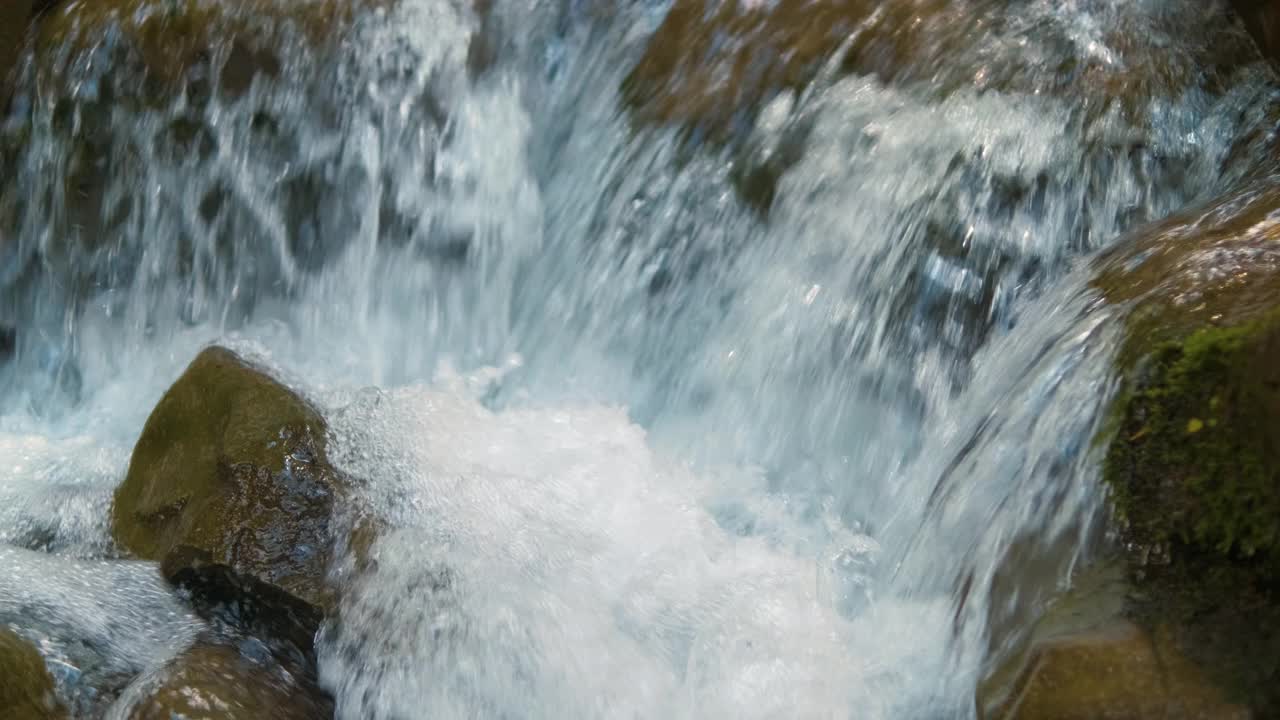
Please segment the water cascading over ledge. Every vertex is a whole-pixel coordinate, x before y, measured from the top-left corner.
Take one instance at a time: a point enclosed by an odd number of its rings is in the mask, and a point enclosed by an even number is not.
[[[204,344],[225,343],[299,392],[329,420],[329,456],[378,530],[334,570],[350,582],[317,647],[318,676],[340,717],[468,716],[505,717],[967,717],[991,648],[1007,654],[1103,528],[1097,437],[1115,386],[1122,311],[1095,288],[1085,258],[1131,229],[1222,193],[1252,171],[1268,146],[1274,77],[1225,5],[1182,2],[887,2],[611,4],[400,1],[84,0],[52,6],[28,28],[0,140],[0,541],[40,552],[2,557],[37,580],[71,555],[75,574],[107,573],[119,555],[106,509],[150,410]],[[0,620],[43,645],[65,705],[98,713],[125,684],[182,649],[136,642],[114,665],[100,660],[121,634],[90,629],[113,623],[112,589],[73,603],[0,580]],[[152,638],[162,624],[129,617]]]

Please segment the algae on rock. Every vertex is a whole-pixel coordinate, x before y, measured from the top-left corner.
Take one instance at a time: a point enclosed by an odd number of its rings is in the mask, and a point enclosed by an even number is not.
[[[130,720],[240,720],[250,718],[276,718],[280,720],[327,720],[333,717],[332,699],[304,673],[285,667],[270,657],[250,657],[230,644],[214,642],[200,642],[148,676],[141,678],[120,701]]]

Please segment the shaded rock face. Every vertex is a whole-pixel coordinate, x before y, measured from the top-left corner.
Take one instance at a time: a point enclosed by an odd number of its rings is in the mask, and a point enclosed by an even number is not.
[[[311,608],[302,624],[310,625],[333,601],[324,581],[331,545],[330,522],[339,480],[325,458],[325,422],[306,402],[229,351],[215,347],[201,353],[155,407],[136,446],[126,478],[116,492],[112,515],[114,536],[123,548],[144,559],[160,560],[169,579],[215,596],[235,577],[244,577],[244,583],[264,585]],[[282,601],[285,611],[296,613],[296,609]]]
[[[249,718],[278,718],[282,720],[320,720],[333,717],[332,699],[315,684],[313,676],[281,663],[250,639],[235,644],[207,640],[198,643],[150,675],[141,679],[125,695],[113,716],[130,720],[239,720]]]
[[[282,75],[289,59],[331,56],[361,10],[377,4],[375,0],[319,0],[297,3],[274,0],[232,0],[223,3],[200,0],[71,0],[51,7],[33,22],[32,75],[25,84],[28,132],[33,139],[43,135],[61,138],[70,151],[65,157],[49,156],[27,171],[57,179],[49,199],[17,197],[33,206],[17,208],[16,218],[37,210],[39,202],[52,202],[64,209],[48,213],[60,246],[45,248],[56,267],[82,250],[119,252],[132,198],[110,190],[113,178],[137,173],[139,164],[209,162],[217,153],[217,133],[205,115],[220,103],[261,101],[245,98],[256,82],[268,86]],[[201,217],[215,217],[227,200],[225,190],[194,199]],[[0,138],[0,151],[15,154],[13,173],[22,170],[17,151],[29,138]],[[260,123],[269,136],[278,120],[263,108]],[[143,134],[143,139],[131,138],[129,131]]]
[[[1253,717],[1246,707],[1228,700],[1222,688],[1186,657],[1166,630],[1147,631],[1124,616],[1131,592],[1123,564],[1105,560],[1073,576],[1073,588],[1058,597],[1032,627],[1026,644],[1006,659],[979,688],[977,706],[979,718],[1019,720],[1122,718],[1127,720],[1166,719],[1244,720]]]
[[[27,18],[31,10],[31,0],[7,0],[0,7],[0,111],[2,111],[8,100],[8,82],[21,47]]]
[[[54,694],[54,685],[41,656],[31,645],[4,627],[0,627],[0,711],[6,717],[24,720],[48,720],[65,717],[65,713],[59,705]]]
[[[1280,61],[1280,3],[1273,0],[1232,0],[1233,7],[1239,14],[1262,52],[1274,62]]]
[[[73,0],[49,11],[40,21],[38,29],[39,63],[47,69],[57,71],[60,51],[85,51],[107,38],[128,63],[138,63],[148,74],[149,90],[180,90],[178,83],[197,79],[212,67],[222,67],[224,75],[220,90],[235,95],[245,91],[252,76],[261,73],[272,76],[280,71],[279,42],[298,39],[314,46],[336,42],[362,5],[351,0],[319,0],[303,3],[284,3],[273,0],[235,0],[213,3],[195,0],[161,3],[150,0]]]
[[[1280,188],[1272,177],[1252,181],[1223,198],[1145,229],[1100,259],[1094,285],[1107,300],[1123,307],[1127,332],[1117,360],[1123,383],[1112,410],[1104,472],[1134,588],[1127,612],[1142,626],[1158,634],[1258,717],[1271,717],[1280,711],[1280,236],[1274,216],[1280,205]]]

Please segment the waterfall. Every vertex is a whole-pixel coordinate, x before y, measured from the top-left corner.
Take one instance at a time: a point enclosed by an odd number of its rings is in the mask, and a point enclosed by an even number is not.
[[[0,511],[0,543],[51,552],[79,573],[115,573],[107,507],[150,409],[200,348],[217,341],[264,365],[325,412],[335,464],[356,480],[359,499],[390,528],[374,545],[379,568],[359,578],[320,645],[320,675],[342,718],[969,717],[984,664],[1087,556],[1103,525],[1093,439],[1114,386],[1115,312],[1089,290],[1088,256],[1136,226],[1213,194],[1249,170],[1240,150],[1265,128],[1271,97],[1261,62],[1161,84],[1162,68],[1207,63],[1200,1],[1094,0],[968,3],[999,19],[890,73],[837,71],[839,57],[802,88],[766,97],[726,144],[678,127],[637,123],[619,90],[668,10],[662,3],[394,1],[359,5],[335,42],[313,43],[300,23],[279,22],[267,56],[237,41],[215,42],[175,81],[129,52],[128,17],[27,46],[0,137]],[[742,197],[736,178],[751,153],[768,158],[798,145],[765,211]],[[70,603],[40,627],[58,657],[80,664],[66,628],[103,622],[109,603]],[[140,667],[165,652],[173,620],[128,620],[146,633],[101,635]],[[13,569],[39,566],[34,554],[0,549],[0,621],[18,622],[31,601]],[[61,572],[31,577],[52,598]],[[164,12],[164,3],[130,2],[135,13]],[[74,15],[81,0],[48,11]],[[1011,590],[1001,574],[1027,578]]]

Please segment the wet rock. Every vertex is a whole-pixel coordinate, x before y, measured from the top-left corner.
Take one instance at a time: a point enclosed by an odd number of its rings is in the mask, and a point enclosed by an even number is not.
[[[1232,0],[1232,6],[1242,18],[1246,27],[1264,55],[1274,62],[1280,61],[1280,4],[1274,0]]]
[[[1127,376],[1126,391],[1119,401],[1117,437],[1107,458],[1107,473],[1130,540],[1152,551],[1172,542],[1229,557],[1269,556],[1280,544],[1280,389],[1280,231],[1271,216],[1280,206],[1280,186],[1264,180],[1231,197],[1149,228],[1103,259],[1095,284],[1112,303],[1127,303],[1126,333],[1119,360]]]
[[[213,598],[233,593],[236,581],[246,587],[271,589],[254,593],[260,604],[286,616],[285,627],[297,623],[313,631],[317,620],[334,602],[324,578],[332,547],[331,520],[340,480],[325,458],[325,420],[302,399],[225,348],[213,347],[202,352],[160,401],[149,418],[136,445],[125,480],[115,493],[112,521],[114,536],[123,548],[142,558],[163,561],[163,571],[172,581]]]
[[[1249,709],[1226,700],[1223,690],[1186,658],[1165,629],[1149,632],[1125,617],[1133,589],[1127,581],[1124,564],[1106,559],[1072,577],[1073,588],[1057,597],[1034,625],[1025,644],[1007,656],[993,674],[979,688],[977,707],[981,718],[1008,720],[1025,720],[1083,718],[1123,718],[1133,720],[1160,718],[1250,719]]]
[[[1120,539],[1126,551],[1134,590],[1127,612],[1144,628],[1159,631],[1187,658],[1260,718],[1280,713],[1280,227],[1273,218],[1280,207],[1280,185],[1266,177],[1241,187],[1227,196],[1140,231],[1100,259],[1094,285],[1106,300],[1122,308],[1125,335],[1117,359],[1122,385],[1111,410],[1104,470]]]
[[[54,695],[54,685],[41,656],[34,647],[4,627],[0,627],[0,708],[6,717],[19,718],[23,720],[49,720],[66,716]]]
[[[1192,89],[1218,95],[1231,88],[1240,71],[1260,59],[1224,5],[1195,6],[1156,13],[1135,10],[1129,5],[1097,9],[1098,37],[1085,42],[1069,23],[1070,13],[999,1],[901,0],[784,0],[772,3],[706,0],[676,0],[622,85],[622,98],[637,126],[677,126],[690,140],[734,148],[739,191],[749,203],[767,210],[778,179],[800,154],[760,162],[740,146],[751,134],[763,110],[777,97],[799,97],[810,89],[849,75],[867,76],[929,96],[942,97],[959,91],[1007,93],[1066,99],[1083,123],[1112,130],[1117,117],[1135,126],[1134,137],[1151,124],[1147,116],[1153,100],[1173,101]],[[804,143],[803,112],[789,119],[797,124],[790,142]]]
[[[148,75],[145,85],[156,91],[173,91],[185,82],[187,91],[201,90],[194,84],[214,73],[223,77],[222,89],[235,95],[247,88],[249,79],[258,73],[272,78],[280,72],[281,60],[278,54],[282,44],[304,43],[315,48],[338,42],[359,11],[378,3],[374,0],[318,0],[314,2],[292,3],[269,0],[234,0],[214,3],[193,0],[72,0],[45,13],[40,20],[37,40],[39,65],[48,69],[59,69],[68,59],[104,46],[113,48]]]
[[[133,720],[244,720],[250,718],[278,718],[282,720],[320,720],[333,717],[333,700],[315,684],[314,675],[282,663],[252,640],[230,643],[206,640],[198,643],[158,670],[143,678],[127,691],[114,709],[113,716]]]
[[[1250,715],[1246,709],[1224,702],[1216,689],[1176,655],[1161,650],[1148,634],[1132,623],[1117,620],[1091,630],[1046,640],[1033,649],[1031,662],[1020,680],[1007,710],[988,715],[1009,720],[1054,720],[1112,718],[1131,720],[1186,718],[1246,720]]]
[[[845,64],[849,70],[856,68],[892,77],[901,71],[925,38],[939,39],[938,30],[958,31],[976,16],[943,0],[908,0],[891,4],[875,0],[789,0],[768,4],[698,0],[677,0],[647,46],[643,55],[624,83],[624,96],[638,118],[646,122],[679,123],[700,128],[713,137],[726,135],[743,113],[754,113],[771,94],[786,89],[799,89],[812,80],[843,43],[851,41]]]
[[[31,0],[6,0],[0,7],[0,113],[8,102],[8,84],[15,62],[18,58],[27,25],[27,18],[31,10]]]

